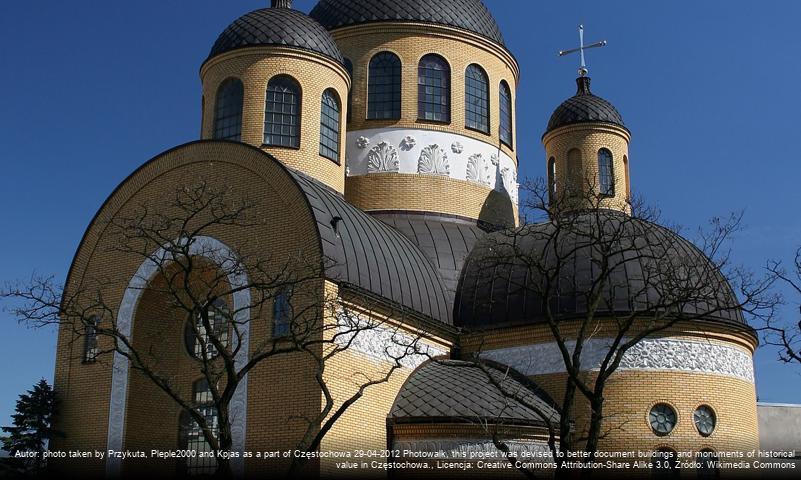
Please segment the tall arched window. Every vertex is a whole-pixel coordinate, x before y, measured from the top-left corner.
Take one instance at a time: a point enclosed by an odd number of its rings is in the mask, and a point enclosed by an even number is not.
[[[626,191],[626,195],[630,202],[631,197],[630,176],[628,159],[625,154],[623,158],[624,166],[624,171],[626,182],[625,180]]]
[[[209,359],[217,356],[218,352],[212,340],[212,334],[222,346],[227,346],[229,337],[229,328],[231,320],[230,311],[225,301],[219,298],[206,308],[206,315],[211,331],[207,329],[201,312],[196,312],[194,325],[187,323],[185,331],[185,341],[186,347],[190,354],[196,358],[201,359],[205,356],[205,358]]]
[[[465,112],[466,116],[465,120],[467,128],[478,130],[485,133],[489,133],[489,81],[486,73],[478,64],[472,64],[467,67],[465,74]]]
[[[97,331],[100,321],[99,317],[93,316],[85,323],[84,354],[84,362],[88,363],[92,363],[96,361],[99,351],[97,337]]]
[[[300,142],[301,97],[299,84],[292,77],[285,75],[278,75],[269,81],[266,93],[264,137],[264,145],[299,148]]]
[[[351,121],[352,117],[352,100],[353,80],[354,68],[351,60],[347,58],[344,58],[344,65],[351,79],[351,87],[348,92],[347,105],[347,121]]]
[[[603,148],[598,151],[598,165],[600,193],[605,196],[615,196],[614,184],[613,163],[613,158],[611,152],[607,149]]]
[[[425,56],[420,60],[418,68],[418,118],[422,120],[450,123],[450,68],[445,59],[437,55],[430,54]]]
[[[551,157],[548,162],[548,183],[549,203],[553,206],[556,201],[556,162],[554,157]]]
[[[273,300],[273,337],[282,337],[290,335],[293,316],[293,311],[291,303],[292,291],[291,285],[279,289]]]
[[[511,148],[513,148],[513,138],[512,103],[511,91],[508,84],[505,80],[501,80],[499,88],[500,104],[500,140],[505,144]]]
[[[396,55],[390,52],[382,52],[375,55],[369,63],[368,86],[368,106],[367,119],[399,119],[401,115],[401,61]]]
[[[241,141],[242,116],[244,89],[242,82],[239,79],[231,78],[222,82],[217,91],[215,105],[213,133],[213,139],[219,139],[237,141]]]
[[[339,163],[340,123],[340,104],[336,92],[329,88],[322,94],[321,113],[320,140],[320,155]]]
[[[183,467],[186,475],[209,475],[215,473],[217,464],[213,454],[201,456],[201,452],[206,453],[213,451],[206,439],[200,426],[186,411],[182,411],[180,418],[179,442],[182,449],[196,451],[197,455],[184,458]],[[219,428],[218,410],[214,407],[212,394],[207,379],[197,380],[193,385],[193,405],[204,418],[206,423],[213,435],[217,436]]]

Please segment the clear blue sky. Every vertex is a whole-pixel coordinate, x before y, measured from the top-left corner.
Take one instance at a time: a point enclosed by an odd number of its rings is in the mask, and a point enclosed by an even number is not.
[[[732,244],[735,260],[756,270],[769,258],[789,258],[801,241],[801,157],[797,149],[801,133],[801,37],[797,34],[801,2],[636,2],[488,0],[522,71],[517,107],[521,177],[543,175],[545,162],[540,138],[552,110],[575,90],[576,58],[557,58],[556,51],[577,46],[577,24],[585,23],[587,41],[606,39],[610,45],[587,53],[594,92],[614,102],[634,135],[630,152],[633,189],[661,208],[666,219],[694,229],[713,216],[746,209],[745,229]],[[119,1],[40,1],[0,1],[0,203],[5,207],[0,247],[0,282],[28,277],[34,271],[63,279],[86,226],[106,197],[134,169],[163,150],[198,138],[200,118],[199,68],[218,34],[237,16],[268,4],[267,0]],[[0,315],[0,425],[6,424],[17,396],[41,377],[53,379],[55,331],[21,328],[6,312]],[[761,401],[801,403],[801,374],[777,363],[773,350],[761,349],[756,358],[759,396]],[[297,8],[309,12],[313,0],[295,1]]]

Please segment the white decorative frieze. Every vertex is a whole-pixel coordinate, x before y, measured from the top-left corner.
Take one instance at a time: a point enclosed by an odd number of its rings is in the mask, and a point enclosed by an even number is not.
[[[634,370],[673,371],[723,375],[754,383],[753,361],[750,354],[742,349],[733,346],[695,341],[667,339],[645,339],[635,345],[625,353],[618,369],[619,371]],[[565,372],[562,354],[554,342],[541,344],[492,350],[485,352],[482,357],[511,366],[526,375],[540,375]],[[585,342],[582,352],[582,371],[597,370],[610,349],[611,339],[592,339]],[[575,342],[566,342],[567,349],[572,353]]]
[[[398,153],[395,147],[384,141],[381,141],[368,152],[368,173],[385,172],[397,172],[399,169],[399,164]]]
[[[421,151],[418,163],[418,173],[423,174],[429,174],[449,176],[450,174],[450,169],[446,152],[436,144],[433,144],[426,147]]]

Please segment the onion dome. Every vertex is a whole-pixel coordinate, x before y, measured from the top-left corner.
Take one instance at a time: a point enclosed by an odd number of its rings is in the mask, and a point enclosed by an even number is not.
[[[591,78],[582,76],[576,79],[578,89],[576,95],[566,100],[556,108],[549,120],[546,133],[555,129],[567,125],[590,122],[600,122],[614,124],[625,128],[623,120],[617,109],[608,101],[591,93],[590,88]]]
[[[562,219],[489,234],[479,241],[470,254],[463,269],[454,307],[454,325],[480,329],[547,322],[546,304],[557,321],[581,318],[588,313],[589,294],[594,285],[603,285],[595,315],[599,317],[643,313],[668,305],[687,319],[722,322],[738,328],[747,328],[739,303],[726,279],[710,260],[693,244],[667,228],[612,210],[596,210],[589,212],[567,214]],[[603,264],[609,265],[607,274],[600,271]],[[599,252],[605,250],[612,253],[605,256]]]
[[[436,24],[459,28],[482,36],[504,46],[503,37],[495,20],[481,0],[321,0],[310,12],[310,16],[330,30],[348,26],[378,22],[414,22]]]
[[[343,57],[327,30],[316,21],[303,13],[291,8],[291,0],[272,0],[272,7],[253,11],[239,18],[229,25],[220,35],[211,50],[209,59],[226,52],[242,48],[264,46],[279,46],[299,49],[322,54],[343,65]]]

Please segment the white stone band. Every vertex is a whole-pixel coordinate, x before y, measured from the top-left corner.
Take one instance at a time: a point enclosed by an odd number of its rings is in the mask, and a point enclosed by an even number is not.
[[[115,352],[113,366],[108,421],[107,450],[122,451],[124,444],[124,434],[129,376],[129,362],[123,354]],[[139,268],[131,280],[124,294],[117,318],[117,328],[120,334],[132,342],[133,320],[139,300],[147,284],[158,271],[158,263],[153,260],[147,260]],[[233,451],[244,452],[247,414],[247,375],[236,389],[230,404],[232,447]],[[217,263],[224,271],[235,272],[244,272],[242,266],[231,264],[233,256],[229,247],[220,241],[210,237],[196,237],[190,248],[190,254],[204,256]],[[249,318],[250,292],[242,289],[233,296],[235,319],[240,325],[240,338],[243,345],[234,359],[238,368],[247,363],[249,347]],[[121,473],[121,459],[108,456],[106,463],[106,472],[108,477],[119,477]],[[244,273],[233,273],[227,276],[232,289],[247,285],[248,279]],[[231,460],[231,466],[234,473],[239,476],[244,475],[244,461],[241,457]],[[167,260],[167,253],[161,248],[152,258],[162,260]]]
[[[743,349],[732,346],[695,341],[668,339],[644,339],[625,353],[618,370],[674,371],[723,375],[754,383],[753,361],[751,355]],[[485,351],[482,356],[515,368],[525,375],[540,375],[565,372],[564,362],[557,343],[547,343]],[[585,342],[582,353],[582,371],[598,370],[611,345],[611,339],[592,339]],[[567,342],[567,347],[571,354],[576,342]]]
[[[349,176],[366,175],[372,173],[391,172],[448,176],[450,178],[470,181],[508,194],[513,202],[517,203],[518,190],[516,162],[497,146],[470,137],[446,132],[417,129],[395,128],[384,128],[348,132],[346,148],[347,170]]]

